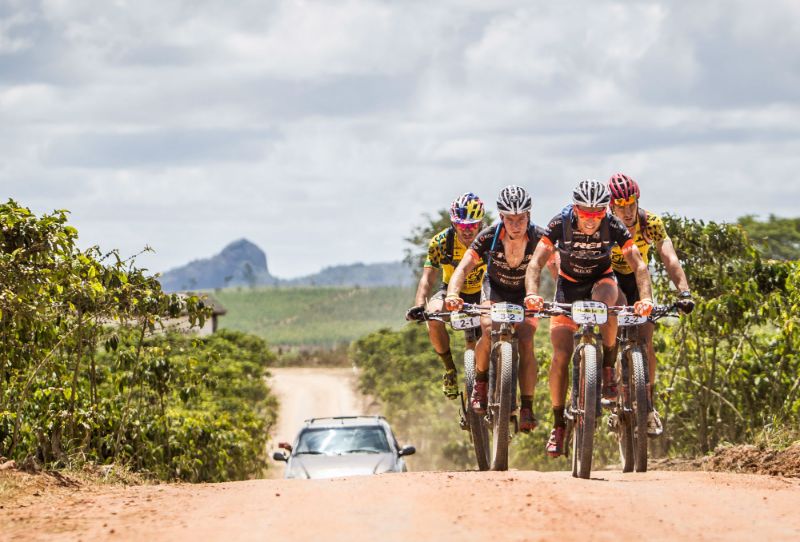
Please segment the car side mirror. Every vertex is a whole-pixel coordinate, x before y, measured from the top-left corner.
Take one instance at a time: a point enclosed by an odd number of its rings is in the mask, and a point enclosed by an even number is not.
[[[280,452],[274,452],[273,457],[274,460],[277,461],[288,462],[288,458],[284,453]]]
[[[284,449],[291,453],[293,449],[293,448],[290,443],[284,442],[280,442],[278,445],[279,448]]]
[[[411,445],[406,445],[408,446],[404,446],[399,452],[398,455],[401,456],[408,456],[412,455],[416,453],[416,451],[415,447]]]

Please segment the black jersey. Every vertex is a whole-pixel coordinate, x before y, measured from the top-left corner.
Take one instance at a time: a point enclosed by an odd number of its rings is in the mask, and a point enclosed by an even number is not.
[[[577,218],[570,208],[554,217],[549,224],[544,234],[546,239],[559,250],[560,258],[560,272],[568,278],[578,281],[596,279],[603,275],[611,272],[611,250],[615,244],[622,248],[626,248],[628,244],[633,242],[629,231],[621,221],[611,213],[607,213],[597,231],[590,236],[579,231],[577,225]],[[565,220],[569,229],[565,232]]]
[[[473,242],[470,248],[482,261],[487,263],[487,278],[491,287],[509,291],[525,290],[525,276],[528,264],[532,257],[535,248],[545,231],[541,227],[530,224],[528,230],[524,256],[519,265],[515,268],[510,267],[506,259],[503,240],[506,236],[505,229],[501,223],[489,227],[481,231]]]

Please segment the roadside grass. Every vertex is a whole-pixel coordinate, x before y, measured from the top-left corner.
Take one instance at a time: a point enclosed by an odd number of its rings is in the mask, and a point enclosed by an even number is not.
[[[403,325],[406,310],[413,302],[414,291],[409,288],[391,287],[367,288],[303,287],[290,288],[267,287],[263,288],[231,288],[210,292],[229,312],[220,319],[220,327],[254,334],[267,340],[272,347],[297,347],[302,346],[328,348],[346,344],[364,335],[382,328],[396,329]]]

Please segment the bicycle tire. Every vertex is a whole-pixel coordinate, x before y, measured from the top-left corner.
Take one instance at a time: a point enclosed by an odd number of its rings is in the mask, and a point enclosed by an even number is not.
[[[497,372],[499,381],[496,387],[499,401],[498,411],[493,421],[493,452],[491,469],[495,471],[508,471],[509,427],[513,389],[513,352],[512,345],[507,342],[502,342],[499,347],[498,361],[500,366]]]
[[[488,431],[482,417],[472,410],[470,401],[475,379],[475,361],[474,350],[468,348],[464,354],[464,364],[465,386],[467,401],[466,415],[472,442],[475,453],[477,465],[480,471],[489,471],[490,459],[489,440]]]
[[[581,408],[582,412],[579,416],[580,435],[579,446],[574,452],[578,455],[578,477],[586,479],[590,478],[593,452],[593,441],[596,422],[599,385],[598,357],[595,345],[587,343],[581,352],[581,362],[582,388],[580,396],[582,403]]]
[[[634,448],[634,432],[633,417],[631,414],[631,404],[629,392],[625,391],[632,389],[632,382],[630,366],[628,358],[628,351],[626,350],[619,354],[618,362],[622,369],[623,382],[618,401],[616,410],[617,424],[616,430],[620,455],[622,468],[623,473],[628,473],[633,471],[635,467]]]
[[[633,417],[635,421],[634,444],[635,466],[636,472],[647,472],[648,450],[647,424],[648,418],[648,407],[646,383],[646,368],[644,360],[644,355],[639,347],[635,347],[630,351],[633,378],[634,394]]]
[[[634,449],[634,439],[633,437],[634,429],[632,421],[632,417],[622,412],[618,418],[618,424],[617,433],[622,469],[625,474],[633,471],[635,466]]]

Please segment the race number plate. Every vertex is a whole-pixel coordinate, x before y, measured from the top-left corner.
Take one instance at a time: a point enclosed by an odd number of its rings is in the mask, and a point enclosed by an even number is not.
[[[596,301],[577,301],[572,304],[572,319],[575,323],[580,325],[587,324],[593,325],[600,324],[605,324],[607,321],[607,307],[604,303]]]
[[[618,325],[625,327],[634,326],[646,323],[648,321],[648,317],[639,316],[629,313],[623,313],[618,316]]]
[[[466,314],[467,313],[456,312],[452,312],[450,318],[451,327],[456,330],[464,330],[480,327],[480,317]]]
[[[493,322],[504,323],[519,323],[524,321],[524,308],[519,305],[508,303],[494,303],[491,308],[491,318]]]

